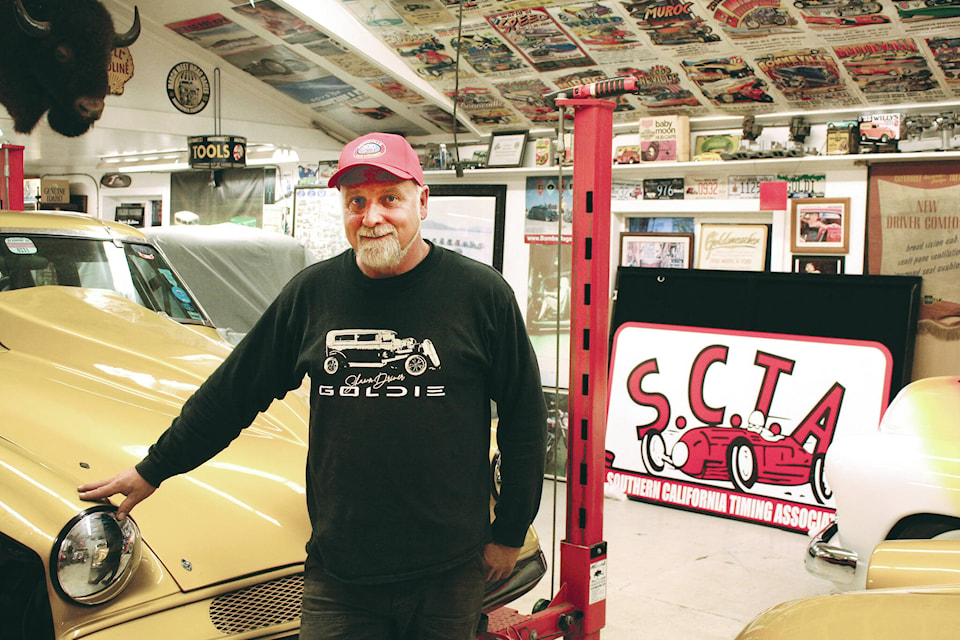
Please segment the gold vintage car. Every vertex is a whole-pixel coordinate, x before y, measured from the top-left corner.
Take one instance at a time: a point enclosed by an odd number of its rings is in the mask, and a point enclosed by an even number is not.
[[[737,636],[737,640],[808,640],[812,638],[842,638],[846,640],[900,640],[907,638],[922,640],[952,640],[958,636],[956,620],[960,607],[960,540],[936,539],[932,540],[891,540],[880,543],[871,556],[867,573],[867,589],[819,596],[778,604],[753,619]]]
[[[203,309],[155,245],[137,229],[76,214],[49,214],[0,211],[0,386],[3,396],[3,418],[0,422],[0,627],[4,640],[169,638],[195,639],[288,637],[297,635],[305,543],[309,536],[303,476],[307,439],[308,403],[300,391],[272,404],[231,446],[192,473],[172,478],[123,525],[114,518],[115,506],[78,501],[77,485],[108,476],[139,461],[190,395],[232,348],[219,335]],[[484,609],[491,610],[529,591],[545,573],[545,563],[532,527],[516,571],[508,580],[489,586]]]

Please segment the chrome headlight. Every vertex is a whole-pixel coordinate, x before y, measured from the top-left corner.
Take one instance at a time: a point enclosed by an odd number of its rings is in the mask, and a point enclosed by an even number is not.
[[[116,519],[116,508],[108,506],[97,506],[79,513],[62,529],[55,542],[50,562],[50,570],[52,582],[59,595],[76,604],[91,606],[101,604],[119,595],[134,574],[141,559],[141,542],[139,529],[128,516],[122,523]]]

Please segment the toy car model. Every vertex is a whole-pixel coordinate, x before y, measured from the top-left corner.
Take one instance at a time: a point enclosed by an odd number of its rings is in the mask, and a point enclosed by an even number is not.
[[[617,147],[614,159],[614,163],[619,164],[634,164],[640,162],[640,151],[638,145],[627,145],[625,146]]]
[[[859,132],[861,140],[877,141],[885,143],[897,137],[895,131],[890,128],[876,122],[861,122],[859,125]]]
[[[831,445],[826,463],[826,479],[834,493],[836,521],[821,531],[811,540],[806,558],[808,572],[846,587],[861,587],[865,584],[867,561],[875,547],[885,540],[924,539],[939,537],[956,537],[960,532],[960,444],[956,436],[956,416],[960,414],[960,376],[918,379],[902,389],[887,409],[877,429],[836,437]]]
[[[157,246],[138,229],[84,215],[0,211],[0,385],[7,397],[0,429],[0,623],[4,640],[65,640],[69,638],[125,638],[172,634],[183,639],[296,637],[299,623],[304,545],[311,532],[303,500],[303,463],[306,452],[308,399],[298,390],[273,403],[223,452],[191,473],[173,478],[121,524],[112,504],[79,501],[76,485],[108,476],[137,462],[179,411],[183,402],[230,352],[201,305]],[[516,570],[507,580],[487,587],[485,610],[493,609],[533,588],[546,568],[532,527]]]
[[[805,640],[811,638],[840,638],[870,640],[898,640],[903,638],[946,639],[954,637],[956,600],[960,593],[957,575],[960,570],[960,543],[956,540],[895,540],[881,543],[872,554],[867,575],[867,589],[812,597],[775,605],[751,620],[737,636],[737,640]]]

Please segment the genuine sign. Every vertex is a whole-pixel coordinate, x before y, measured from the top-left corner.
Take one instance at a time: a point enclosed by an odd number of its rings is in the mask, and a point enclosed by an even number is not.
[[[838,434],[877,427],[888,399],[891,356],[885,346],[870,342],[629,323],[621,326],[615,336],[607,429],[607,480],[634,498],[804,532],[818,529],[834,511],[832,493],[823,473],[830,444]]]

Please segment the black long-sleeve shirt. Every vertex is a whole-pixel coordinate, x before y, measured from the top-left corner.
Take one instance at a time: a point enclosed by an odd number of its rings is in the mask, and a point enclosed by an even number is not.
[[[369,279],[358,270],[353,250],[309,267],[295,276],[235,350],[185,404],[181,413],[136,468],[154,487],[170,476],[195,468],[224,448],[259,413],[310,375],[311,400],[310,439],[306,473],[307,501],[313,532],[306,550],[339,579],[356,582],[387,582],[436,573],[464,561],[490,541],[519,548],[539,506],[543,473],[546,412],[537,362],[512,290],[494,269],[432,244],[428,257],[410,272],[386,279]],[[490,398],[498,404],[497,440],[502,456],[502,489],[493,524],[489,515]]]

